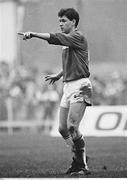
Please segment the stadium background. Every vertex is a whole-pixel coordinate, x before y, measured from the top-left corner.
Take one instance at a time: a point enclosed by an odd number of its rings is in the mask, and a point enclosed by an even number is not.
[[[34,39],[26,42],[16,35],[18,31],[55,32],[59,30],[57,15],[58,10],[62,7],[73,7],[78,10],[81,17],[79,27],[84,33],[88,40],[91,60],[90,63],[91,79],[93,86],[93,109],[88,109],[83,119],[83,123],[81,129],[87,138],[90,161],[90,167],[94,173],[91,177],[127,177],[126,161],[127,157],[126,155],[127,117],[126,109],[127,101],[127,74],[126,70],[127,62],[127,38],[126,34],[127,22],[127,1],[125,0],[39,0],[0,0],[0,58],[0,151],[0,177],[65,177],[62,171],[66,168],[66,162],[69,164],[70,153],[58,135],[57,127],[59,102],[62,94],[62,80],[51,86],[44,82],[44,76],[49,73],[55,73],[61,70],[61,47],[51,46],[47,43],[40,40]],[[53,169],[54,159],[56,164]],[[53,148],[53,142],[56,146]],[[33,153],[36,157],[34,160]],[[54,153],[58,151],[58,155]],[[22,160],[24,156],[26,160]]]

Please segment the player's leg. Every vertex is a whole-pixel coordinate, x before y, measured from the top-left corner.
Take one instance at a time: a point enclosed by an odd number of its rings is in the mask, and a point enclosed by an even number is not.
[[[70,135],[67,128],[67,124],[68,114],[69,108],[60,107],[59,123],[59,131],[64,140],[65,140],[66,144],[72,147],[73,145],[72,137]]]
[[[72,167],[71,168],[70,167],[68,172],[70,173],[71,171],[74,172],[74,170],[78,172],[78,171],[82,169],[86,170],[89,174],[86,160],[86,149],[84,137],[82,135],[79,131],[79,126],[85,111],[87,105],[91,105],[91,93],[92,87],[90,82],[88,78],[84,78],[79,80],[78,80],[68,83],[69,91],[68,99],[70,104],[69,109],[67,124],[67,126],[69,133],[70,133],[74,143],[74,147],[73,149],[74,155],[72,163]],[[76,168],[77,166],[77,170]]]
[[[79,126],[85,111],[86,107],[86,103],[84,102],[79,102],[75,103],[72,103],[70,106],[68,117],[68,123],[67,121],[68,128],[73,140],[74,144],[74,150],[73,148],[74,155],[74,159],[77,165],[77,167],[76,171],[79,172],[81,170],[85,171],[85,173],[88,169],[86,159],[86,152],[85,141],[83,136],[80,132],[79,130]]]
[[[67,123],[69,108],[69,104],[66,98],[65,94],[64,94],[61,100],[60,106],[59,121],[59,131],[66,143],[68,145],[72,148],[73,147],[73,143],[71,135],[70,135],[67,127]]]

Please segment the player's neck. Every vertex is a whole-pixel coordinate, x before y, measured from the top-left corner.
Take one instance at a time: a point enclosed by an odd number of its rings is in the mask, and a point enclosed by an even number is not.
[[[70,33],[71,33],[77,30],[77,27],[73,27],[70,31]]]

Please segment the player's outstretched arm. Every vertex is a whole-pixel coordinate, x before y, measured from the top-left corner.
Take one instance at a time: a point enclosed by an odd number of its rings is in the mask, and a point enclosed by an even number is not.
[[[18,35],[22,35],[23,36],[23,40],[25,40],[33,38],[33,37],[38,38],[45,40],[49,40],[50,38],[50,33],[44,33],[30,32],[18,32]]]
[[[56,81],[60,79],[63,75],[63,71],[58,74],[49,75],[45,76],[45,81],[50,81],[49,84],[54,84],[55,82]]]

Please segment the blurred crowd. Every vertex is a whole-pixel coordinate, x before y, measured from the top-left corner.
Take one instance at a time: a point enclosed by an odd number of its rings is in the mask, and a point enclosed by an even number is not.
[[[108,76],[96,76],[92,77],[93,93],[93,104],[96,105],[127,105],[127,78],[123,77],[121,73],[120,75],[120,72],[114,71],[112,73],[107,75]]]
[[[51,71],[47,71],[42,74],[37,69],[33,68],[27,68],[21,65],[9,66],[6,62],[2,61],[0,63],[0,120],[4,120],[8,119],[8,114],[12,115],[13,120],[25,120],[38,119],[44,121],[48,120],[53,121],[55,118],[61,97],[62,93],[62,88],[63,84],[61,80],[57,82],[53,85],[49,85],[47,81],[46,83],[44,80],[45,75],[54,73]],[[93,88],[93,105],[127,105],[127,78],[122,77],[122,75],[118,72],[114,72],[109,75],[105,76],[95,76],[91,77]]]

